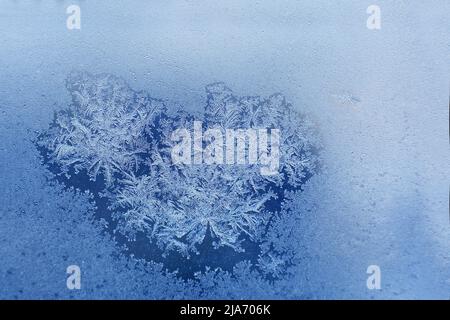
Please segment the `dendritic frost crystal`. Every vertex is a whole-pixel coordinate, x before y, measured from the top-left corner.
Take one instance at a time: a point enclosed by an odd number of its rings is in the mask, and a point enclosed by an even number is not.
[[[287,192],[300,192],[304,183],[317,172],[319,164],[318,152],[319,147],[314,126],[307,117],[297,112],[282,94],[274,94],[267,98],[237,96],[221,82],[206,86],[206,103],[202,117],[196,117],[182,110],[168,110],[162,100],[152,98],[143,92],[135,92],[120,78],[105,74],[95,76],[87,73],[71,73],[67,80],[66,86],[72,97],[72,103],[65,109],[57,112],[51,127],[39,136],[38,144],[44,151],[49,164],[57,168],[60,175],[65,177],[84,176],[93,182],[101,182],[101,190],[90,190],[98,196],[107,198],[111,216],[117,221],[116,228],[132,241],[139,234],[144,234],[165,253],[176,251],[187,257],[198,252],[198,247],[209,233],[214,248],[229,247],[238,252],[243,251],[242,243],[247,240],[263,244],[264,238],[271,237],[269,225],[274,218],[282,214],[281,207]],[[172,133],[179,128],[192,129],[195,121],[201,121],[203,128],[233,129],[280,129],[280,156],[278,173],[274,175],[262,175],[256,164],[235,165],[222,164],[214,165],[190,165],[174,163],[171,157],[171,151],[175,143],[171,138]],[[259,261],[266,261],[265,268],[272,268],[280,263],[277,253],[265,250]]]

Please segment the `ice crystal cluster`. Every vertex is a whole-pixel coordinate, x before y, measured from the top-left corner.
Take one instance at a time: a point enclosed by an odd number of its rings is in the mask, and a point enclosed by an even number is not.
[[[303,184],[317,172],[319,164],[318,151],[319,146],[313,124],[290,105],[280,93],[264,98],[256,96],[246,97],[237,96],[221,82],[206,86],[206,102],[202,117],[196,117],[182,110],[169,110],[162,100],[155,99],[143,92],[133,91],[122,79],[108,74],[94,75],[87,73],[74,72],[69,75],[66,85],[72,99],[70,106],[56,113],[53,123],[38,139],[38,145],[45,150],[48,163],[58,168],[61,175],[69,178],[75,176],[88,176],[91,181],[101,181],[102,189],[98,195],[108,199],[111,216],[118,221],[116,229],[132,240],[140,233],[145,235],[165,253],[176,251],[187,257],[198,252],[198,248],[209,231],[215,249],[226,246],[240,253],[243,241],[254,241],[263,244],[260,261],[266,269],[275,268],[280,262],[276,252],[270,252],[264,239],[270,236],[270,221],[280,221],[281,206],[287,193],[301,191]],[[257,165],[188,165],[172,163],[171,152],[174,142],[171,138],[172,132],[179,128],[192,128],[194,121],[201,121],[204,127],[225,129],[278,128],[280,132],[280,162],[279,173],[275,175],[262,175]]]

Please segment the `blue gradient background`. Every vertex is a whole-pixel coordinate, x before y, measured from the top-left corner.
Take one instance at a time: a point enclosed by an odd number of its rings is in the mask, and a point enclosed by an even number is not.
[[[416,1],[173,1],[24,1],[1,0],[0,10],[0,298],[241,298],[348,298],[381,299],[450,298],[449,149],[448,119],[450,38],[450,1]],[[216,289],[209,297],[203,284],[181,282],[177,277],[148,272],[138,263],[118,254],[118,248],[92,217],[93,208],[86,195],[63,189],[47,179],[46,170],[32,141],[37,131],[46,129],[55,112],[71,102],[63,81],[72,69],[96,73],[107,72],[124,78],[134,90],[144,90],[175,105],[181,104],[191,111],[201,111],[205,102],[204,85],[222,80],[239,95],[267,95],[281,91],[300,110],[309,114],[319,124],[325,148],[323,154],[325,170],[322,176],[312,180],[304,192],[304,199],[316,209],[305,228],[308,235],[300,245],[308,248],[310,259],[298,267],[299,282],[298,288],[289,292],[274,289],[266,296],[263,288],[259,291],[242,288],[234,297]],[[70,264],[81,265],[83,290],[71,291],[66,288],[66,267]],[[71,4],[81,5],[81,30],[67,30],[65,8]],[[366,268],[372,264],[380,265],[382,273],[382,290],[368,290]],[[366,9],[371,3],[381,6],[382,30],[368,30]],[[228,290],[234,291],[231,280]]]

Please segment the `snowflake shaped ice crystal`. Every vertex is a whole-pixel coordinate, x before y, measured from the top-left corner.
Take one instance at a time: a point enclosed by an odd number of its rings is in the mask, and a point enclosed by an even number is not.
[[[73,73],[68,77],[66,85],[73,99],[70,107],[56,113],[54,121],[48,130],[39,136],[38,145],[44,150],[49,163],[57,167],[60,174],[66,176],[86,175],[93,181],[100,178],[104,183],[103,190],[94,191],[109,200],[111,215],[118,221],[117,229],[132,240],[140,233],[145,235],[165,253],[177,251],[186,257],[198,252],[197,248],[210,232],[214,248],[229,247],[238,252],[243,251],[242,241],[258,241],[267,231],[271,216],[278,213],[286,191],[301,190],[303,183],[318,170],[318,144],[313,124],[290,105],[280,93],[265,97],[238,97],[221,82],[206,86],[207,99],[203,117],[199,120],[181,109],[171,116],[162,100],[152,98],[142,92],[135,92],[120,78],[105,74],[96,76],[86,73]],[[187,165],[172,162],[171,151],[175,142],[170,138],[173,131],[181,127],[192,128],[195,121],[201,121],[204,127],[226,129],[276,128],[280,129],[280,162],[278,174],[272,175],[262,175],[257,165]]]

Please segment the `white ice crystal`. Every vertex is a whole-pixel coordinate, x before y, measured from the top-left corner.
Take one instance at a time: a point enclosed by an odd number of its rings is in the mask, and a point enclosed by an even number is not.
[[[133,91],[121,79],[108,75],[93,76],[86,73],[73,73],[67,81],[67,87],[72,96],[72,103],[69,108],[57,113],[52,127],[39,139],[39,145],[46,149],[50,161],[58,166],[62,172],[80,174],[84,171],[92,180],[101,175],[105,180],[113,216],[119,220],[118,229],[132,239],[139,233],[143,233],[166,253],[176,250],[185,256],[198,252],[197,248],[209,231],[215,248],[227,246],[238,252],[243,251],[242,242],[247,240],[258,241],[271,218],[278,210],[274,204],[283,200],[285,190],[300,190],[303,182],[316,172],[318,167],[317,142],[313,124],[304,116],[294,110],[281,94],[275,94],[267,98],[255,97],[237,97],[222,82],[206,86],[207,100],[203,119],[196,119],[181,109],[175,116],[168,115],[161,101]],[[255,128],[279,129],[281,133],[280,149],[281,155],[279,174],[272,176],[261,175],[257,165],[191,165],[173,164],[170,153],[174,143],[171,139],[171,133],[178,128],[192,128],[194,120],[201,120],[204,126],[226,129],[240,128],[244,129]]]
[[[66,81],[66,85],[72,96],[72,103],[69,108],[56,114],[54,124],[41,138],[39,145],[49,150],[50,161],[56,163],[66,174],[71,168],[76,173],[85,169],[93,181],[101,173],[107,184],[111,185],[117,172],[137,170],[147,151],[147,143],[143,134],[144,130],[148,124],[163,111],[164,107],[160,101],[149,97],[142,93],[137,93],[131,90],[121,79],[108,75],[93,76],[86,73],[72,73]]]

